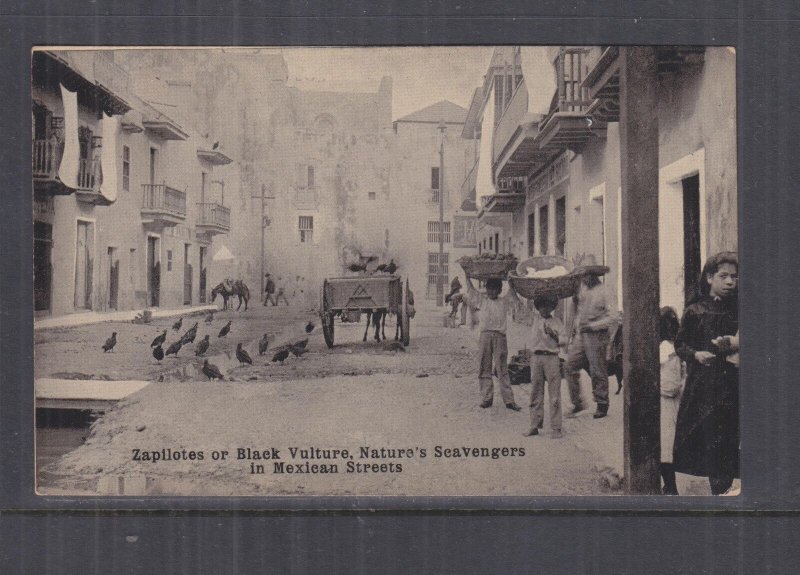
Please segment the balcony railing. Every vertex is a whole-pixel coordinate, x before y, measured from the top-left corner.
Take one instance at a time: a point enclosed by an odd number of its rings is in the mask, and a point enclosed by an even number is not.
[[[528,111],[528,91],[524,81],[516,86],[511,99],[504,111],[496,128],[493,137],[493,163],[497,161],[510,140],[520,125]]]
[[[143,199],[142,210],[151,213],[161,213],[184,219],[186,215],[186,193],[162,184],[143,184]]]
[[[198,226],[210,227],[227,230],[230,230],[230,208],[225,207],[217,203],[199,203],[199,217]]]
[[[431,189],[428,194],[427,203],[433,205],[438,205],[440,201],[440,189]],[[443,201],[445,206],[449,206],[449,192],[445,190],[444,195]]]
[[[60,147],[57,142],[53,142],[48,140],[34,140],[32,147],[32,174],[34,178],[38,178],[55,179],[58,166],[58,155],[60,152]]]
[[[79,161],[78,184],[78,190],[96,190],[99,186],[100,182],[99,175],[99,159],[89,159],[81,158]]]

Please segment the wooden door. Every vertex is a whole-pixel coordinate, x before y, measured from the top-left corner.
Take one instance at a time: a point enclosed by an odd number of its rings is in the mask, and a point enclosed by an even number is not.
[[[109,276],[109,285],[108,289],[109,297],[108,308],[114,310],[118,309],[119,276],[119,261],[116,248],[108,247],[108,254]]]

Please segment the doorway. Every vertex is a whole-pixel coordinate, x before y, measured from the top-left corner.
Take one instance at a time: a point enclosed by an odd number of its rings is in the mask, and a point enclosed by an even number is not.
[[[206,255],[207,247],[199,247],[199,299],[200,303],[205,304],[206,302]]]
[[[691,299],[695,292],[697,280],[701,271],[700,209],[699,188],[699,174],[682,179],[683,199],[683,231],[684,263],[684,286],[685,304]]]
[[[94,244],[94,227],[93,223],[84,221],[77,221],[76,253],[74,307],[77,309],[92,310],[93,264],[94,254],[93,250]]]
[[[158,237],[150,236],[147,239],[147,302],[150,307],[158,307],[160,298],[160,241]]]
[[[192,305],[192,266],[190,262],[190,244],[184,244],[184,292],[183,305]]]
[[[52,287],[52,225],[42,222],[34,222],[34,295],[35,313],[43,315],[49,313],[51,309]]]
[[[119,261],[117,248],[113,247],[108,247],[108,261],[109,277],[108,292],[109,296],[108,307],[109,309],[118,310],[119,277]]]

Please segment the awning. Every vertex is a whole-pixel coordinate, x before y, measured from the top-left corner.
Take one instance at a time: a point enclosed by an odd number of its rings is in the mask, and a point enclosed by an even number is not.
[[[212,261],[219,262],[228,262],[232,261],[236,259],[232,252],[225,246],[223,245],[214,255],[212,258]]]

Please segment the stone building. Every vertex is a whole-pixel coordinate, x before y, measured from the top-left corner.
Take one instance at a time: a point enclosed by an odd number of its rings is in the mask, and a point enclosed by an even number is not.
[[[461,137],[466,117],[467,110],[449,101],[441,101],[394,121],[391,173],[392,182],[391,211],[394,215],[388,229],[394,245],[392,252],[403,265],[402,274],[408,278],[417,298],[435,302],[437,298],[437,280],[439,269],[439,200],[443,199],[443,263],[442,270],[444,293],[448,292],[451,279],[459,275],[464,286],[463,272],[456,262],[459,257],[473,253],[476,245],[475,233],[476,213],[473,203],[463,207],[459,195],[461,187],[474,162],[474,144]],[[440,189],[440,149],[443,145],[444,189]]]
[[[231,161],[194,132],[137,95],[130,75],[110,51],[35,51],[33,57],[33,156],[35,252],[34,265],[35,313],[61,315],[78,311],[101,311],[161,307],[175,308],[207,301],[209,288],[204,274],[213,236],[230,230],[227,210],[209,188],[214,167]]]

